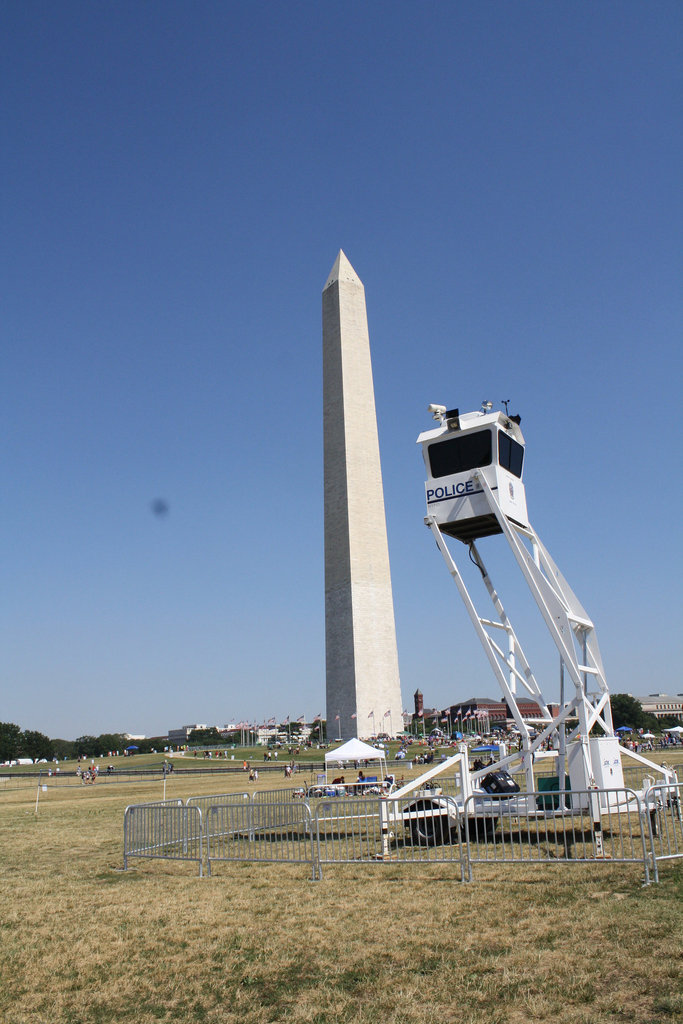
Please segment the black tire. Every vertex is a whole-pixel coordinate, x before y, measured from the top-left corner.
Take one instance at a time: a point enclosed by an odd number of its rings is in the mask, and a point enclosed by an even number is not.
[[[451,833],[448,815],[445,814],[439,817],[426,817],[414,820],[411,825],[412,841],[414,845],[423,846],[431,846],[448,844],[451,840]]]

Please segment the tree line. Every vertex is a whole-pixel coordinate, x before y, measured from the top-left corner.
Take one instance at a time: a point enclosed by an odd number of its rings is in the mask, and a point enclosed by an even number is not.
[[[0,722],[0,762],[16,760],[20,758],[30,758],[34,760],[75,759],[82,757],[92,757],[105,756],[114,751],[122,752],[131,743],[123,734],[105,733],[98,736],[84,735],[74,740],[52,739],[40,732],[33,730],[22,730],[18,724]],[[148,739],[134,741],[139,753],[145,753],[162,750],[167,742],[165,737],[153,737]]]
[[[659,717],[653,714],[644,712],[641,704],[637,699],[627,694],[612,694],[610,700],[614,729],[626,726],[638,730],[650,731],[656,734],[665,729],[669,729],[682,724],[676,715],[667,715]]]
[[[122,733],[103,733],[98,736],[84,735],[74,740],[52,739],[38,731],[21,729],[18,724],[0,722],[0,762],[10,761],[22,758],[57,760],[105,756],[114,751],[122,752],[131,743]],[[614,728],[628,726],[634,729],[649,730],[656,733],[681,723],[674,715],[659,718],[644,712],[639,702],[628,694],[613,694],[611,701]],[[194,744],[201,743],[209,745],[225,743],[226,738],[214,727],[206,730],[198,730],[192,733],[190,742]],[[167,743],[165,736],[134,740],[140,754],[163,750]],[[239,742],[240,732],[236,732],[228,738],[230,742]],[[298,732],[298,725],[291,725],[292,732]]]

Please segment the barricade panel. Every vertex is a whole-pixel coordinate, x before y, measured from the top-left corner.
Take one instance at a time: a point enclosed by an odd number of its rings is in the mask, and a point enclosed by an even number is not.
[[[213,804],[231,804],[244,805],[250,801],[251,795],[246,792],[238,792],[240,793],[220,794],[215,794],[189,797],[185,802],[185,806],[195,806],[200,808],[203,813]]]
[[[658,878],[658,862],[668,860],[683,858],[683,783],[657,785],[646,791],[644,798],[645,811],[648,827],[648,845],[653,864],[653,871],[656,882]]]
[[[461,878],[464,878],[465,849],[461,839],[459,814],[456,802],[452,797],[439,796],[438,800],[417,799],[396,801],[391,798],[361,798],[321,801],[315,809],[315,825],[320,863],[424,863],[451,862],[459,865]]]
[[[197,807],[201,810],[204,833],[205,837],[208,836],[208,830],[211,824],[211,819],[207,812],[212,805],[219,804],[242,806],[247,806],[251,798],[250,794],[246,792],[241,793],[225,794],[216,794],[205,796],[201,796],[189,797],[186,801],[186,806],[193,806]]]
[[[381,859],[383,851],[382,832],[380,818],[380,801],[376,799],[354,798],[318,799],[315,806],[315,827],[318,857],[321,863],[348,863],[360,861],[375,861]]]
[[[643,863],[646,881],[650,881],[646,840],[646,828],[641,801],[633,791],[625,789],[599,791],[595,790],[547,793],[542,791],[505,798],[470,796],[465,803],[464,812],[468,865],[485,862],[512,863],[604,862],[609,863]]]
[[[307,799],[306,794],[306,786],[291,785],[279,789],[255,791],[251,795],[251,802],[255,804],[277,804],[286,803],[291,800],[299,801]]]
[[[287,803],[243,804],[214,804],[207,809],[207,852],[208,874],[212,872],[212,864],[219,861],[244,861],[294,863],[311,863],[312,878],[317,878],[319,873],[315,856],[310,809],[304,801],[292,801]]]
[[[128,860],[133,857],[197,861],[200,877],[202,873],[203,843],[202,816],[199,808],[183,806],[181,801],[167,801],[126,807],[124,817],[124,871],[128,866]]]

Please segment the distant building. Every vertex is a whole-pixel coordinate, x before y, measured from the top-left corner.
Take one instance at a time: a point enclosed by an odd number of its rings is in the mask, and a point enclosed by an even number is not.
[[[454,728],[456,721],[464,722],[473,720],[477,721],[481,720],[482,724],[488,727],[499,726],[505,726],[509,715],[507,705],[504,701],[496,700],[486,697],[479,697],[473,696],[463,701],[458,702],[445,709],[443,713],[449,719]],[[538,705],[534,705],[538,713]]]
[[[453,722],[457,719],[469,719],[481,720],[488,726],[504,726],[514,719],[507,702],[486,697],[472,697],[467,700],[452,705],[443,712]],[[517,696],[517,705],[523,719],[531,723],[540,725],[544,716],[541,708],[535,700]],[[551,705],[549,710],[555,718],[559,710],[557,705]]]
[[[514,720],[506,701],[474,696],[453,704],[442,710],[434,708],[424,708],[421,691],[417,691],[415,695],[416,711],[412,721],[424,721],[426,729],[437,726],[445,730],[458,730],[466,725],[469,730],[473,723],[479,726],[480,731],[488,731],[495,727],[504,728]],[[517,696],[517,704],[523,719],[533,725],[542,723],[543,713],[536,701]],[[557,704],[548,705],[552,716],[556,718],[559,708]]]
[[[653,715],[658,718],[662,718],[672,716],[683,722],[683,694],[679,694],[674,696],[662,693],[659,693],[635,698],[641,705],[644,712]]]
[[[256,742],[261,745],[267,745],[270,743],[274,743],[281,739],[280,730],[275,726],[260,726],[257,731],[257,737]]]
[[[190,725],[185,725],[176,729],[169,729],[168,734],[168,741],[170,745],[181,745],[187,743],[192,732],[196,730],[204,730],[209,727],[205,724],[194,724]]]

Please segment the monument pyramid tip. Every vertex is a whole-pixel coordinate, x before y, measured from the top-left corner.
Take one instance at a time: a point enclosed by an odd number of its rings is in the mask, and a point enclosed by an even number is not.
[[[326,290],[329,286],[338,281],[350,282],[362,284],[359,278],[343,250],[340,249],[334,264],[331,270],[323,290]]]

